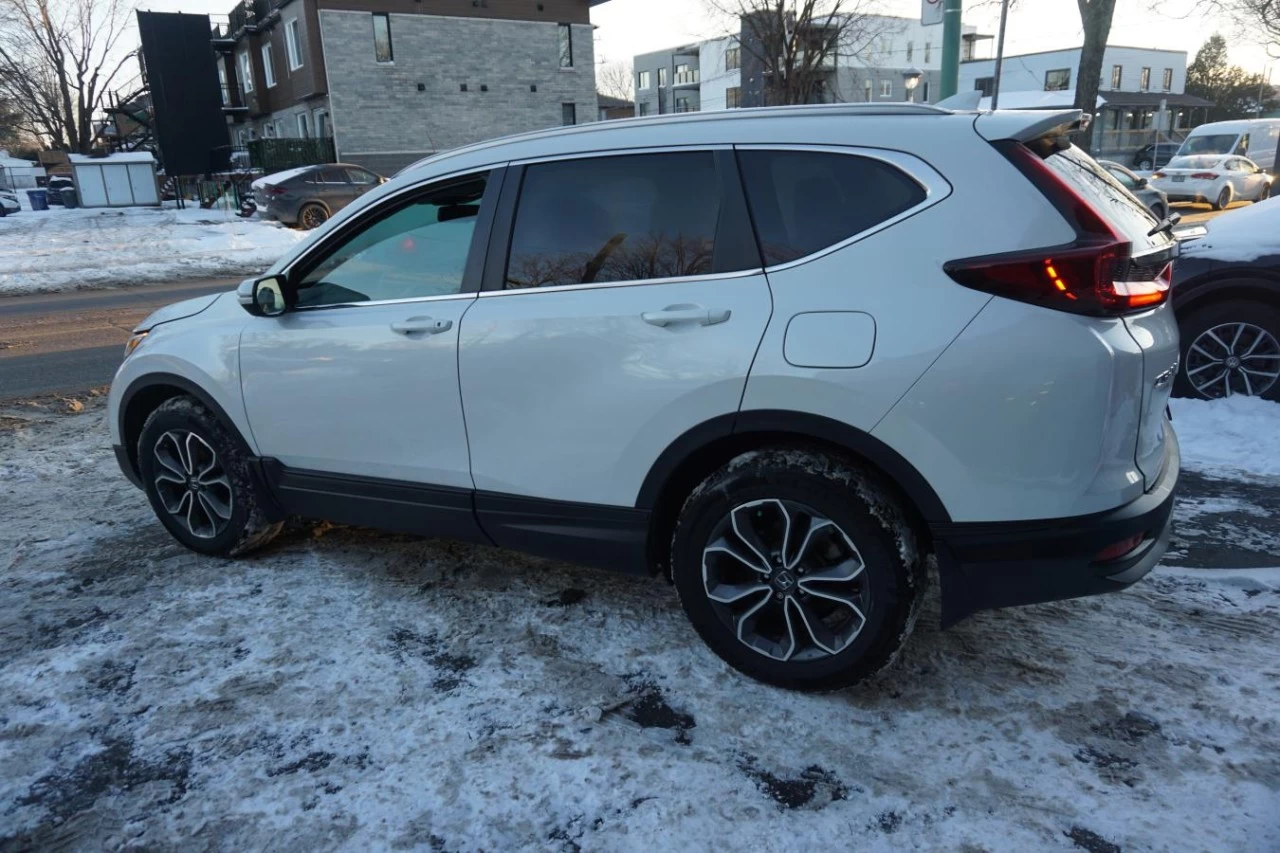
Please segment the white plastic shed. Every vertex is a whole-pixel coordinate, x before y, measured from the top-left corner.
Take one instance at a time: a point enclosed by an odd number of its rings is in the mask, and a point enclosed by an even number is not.
[[[0,188],[13,189],[35,188],[38,184],[37,178],[46,175],[45,169],[34,163],[28,161],[10,157],[8,151],[0,150]]]
[[[69,155],[81,206],[88,208],[150,205],[155,206],[161,204],[156,177],[156,162],[151,152],[128,152],[98,157],[74,154]]]

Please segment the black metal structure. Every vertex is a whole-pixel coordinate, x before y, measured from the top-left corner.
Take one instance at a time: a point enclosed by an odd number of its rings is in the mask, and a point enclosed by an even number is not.
[[[161,160],[168,175],[201,175],[227,170],[229,163],[229,136],[224,117],[214,54],[210,44],[211,25],[207,15],[143,12],[137,12],[146,78],[150,88]]]

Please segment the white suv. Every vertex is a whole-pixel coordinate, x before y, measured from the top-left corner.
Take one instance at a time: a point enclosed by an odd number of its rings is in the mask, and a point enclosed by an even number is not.
[[[466,540],[618,570],[671,576],[696,631],[727,662],[762,681],[818,690],[853,683],[888,663],[909,631],[923,590],[925,558],[937,555],[945,624],[976,610],[1122,589],[1148,572],[1166,549],[1179,452],[1165,413],[1179,345],[1167,289],[1174,242],[1138,201],[1067,140],[1078,112],[959,113],[925,106],[831,106],[690,114],[538,132],[452,151],[418,163],[348,208],[240,293],[194,299],[159,311],[139,327],[111,390],[111,431],[121,466],[178,541],[205,554],[236,555],[268,541],[288,514]]]

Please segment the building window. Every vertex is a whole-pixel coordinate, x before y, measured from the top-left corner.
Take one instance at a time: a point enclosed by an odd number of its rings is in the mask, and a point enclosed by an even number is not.
[[[375,54],[375,60],[379,63],[390,63],[394,61],[394,57],[389,15],[388,13],[374,13],[372,17]]]
[[[559,68],[569,68],[573,67],[572,33],[570,24],[562,23],[558,25]]]
[[[882,50],[885,57],[888,58],[892,57],[894,50],[894,41],[890,38],[882,40]]]
[[[562,125],[576,125],[576,105],[573,103],[562,103]]]
[[[864,80],[864,100],[868,102],[872,101],[873,87],[872,81],[868,79],[869,80]]]
[[[1118,64],[1112,66],[1111,75],[1111,81],[1110,88],[1113,90],[1120,90],[1122,84],[1123,66]]]
[[[994,77],[984,77],[975,79],[975,90],[979,91],[983,97],[988,97],[992,96],[994,89]]]
[[[736,87],[730,87],[726,89],[726,108],[737,108],[741,106],[741,86]]]
[[[226,71],[225,67],[219,59],[218,66],[218,74],[221,91],[222,105],[229,106],[231,102]]]
[[[923,59],[925,63],[929,63],[931,60],[931,42],[926,41],[924,48],[924,54]]]
[[[268,123],[263,126],[262,134],[264,139],[268,139],[275,138],[275,129],[273,124]]]
[[[1151,70],[1149,67],[1143,67],[1140,73],[1139,90],[1144,92],[1149,91],[1150,86]]]
[[[726,49],[725,56],[725,70],[728,71],[739,69],[741,65],[740,47],[734,46]]]
[[[310,128],[309,115],[304,112],[297,114],[296,118],[297,124],[298,134],[300,138],[309,138],[311,135]]]
[[[285,123],[283,119],[279,119],[274,122],[275,134],[276,138],[286,138],[285,127]]]
[[[238,142],[240,147],[244,147],[247,143],[248,139],[245,129],[240,129],[237,134]]]
[[[246,53],[241,53],[239,57],[240,83],[243,92],[250,92],[254,91],[250,56]]]
[[[640,71],[637,76],[637,89],[642,90],[650,89],[652,86],[651,72],[646,70],[647,71]]]
[[[1046,71],[1044,79],[1044,91],[1060,91],[1069,89],[1070,85],[1071,70],[1068,67],[1063,69],[1055,69]]]
[[[650,111],[650,104],[646,102],[641,102],[637,104],[638,108],[638,116],[645,116],[649,115]]]
[[[884,98],[892,97],[893,91],[893,80],[885,79],[880,81],[880,96]]]
[[[276,84],[273,62],[273,49],[271,44],[266,44],[261,48],[261,52],[264,68],[264,75],[267,88],[273,88]]]
[[[318,111],[315,116],[316,137],[321,138],[326,138],[330,136],[330,130],[328,114],[326,111]]]
[[[921,96],[920,101],[923,103],[928,103],[930,98],[930,82],[927,77],[921,81]]]
[[[285,26],[285,33],[288,61],[290,70],[296,70],[302,67],[303,63],[298,32],[298,21],[296,18],[288,21]]]
[[[659,88],[666,87],[668,82],[668,75],[666,67],[660,67],[658,70],[658,84]]]
[[[1165,92],[1170,92],[1172,87],[1173,69],[1171,68],[1164,68],[1162,74],[1162,90]]]
[[[675,99],[675,112],[681,113],[697,111],[697,107],[693,106],[688,96],[680,96]]]
[[[906,59],[908,62],[912,61],[914,53],[914,45],[913,41],[908,41],[906,49]]]

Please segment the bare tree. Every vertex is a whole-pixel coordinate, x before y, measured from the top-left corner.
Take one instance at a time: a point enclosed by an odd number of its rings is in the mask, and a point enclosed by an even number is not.
[[[634,75],[632,62],[627,60],[603,62],[597,69],[596,80],[597,89],[602,94],[627,101],[634,101]]]
[[[134,53],[123,50],[120,40],[127,30],[133,8],[126,0],[0,0],[0,98],[7,99],[20,116],[19,129],[44,139],[54,147],[87,154],[94,144],[94,117],[102,110],[106,93],[132,75],[125,69]]]
[[[1076,83],[1076,93],[1074,106],[1092,117],[1097,111],[1097,100],[1105,48],[1109,37],[1116,0],[1077,0],[1081,17],[1084,37]],[[1092,133],[1080,133],[1075,142],[1086,150],[1090,150]]]
[[[870,13],[872,0],[704,0],[711,10],[729,21],[730,30],[738,39],[745,76],[752,64],[762,76],[765,105],[782,105],[812,103],[830,99],[835,82],[838,59],[859,56],[885,28],[885,19]]]

